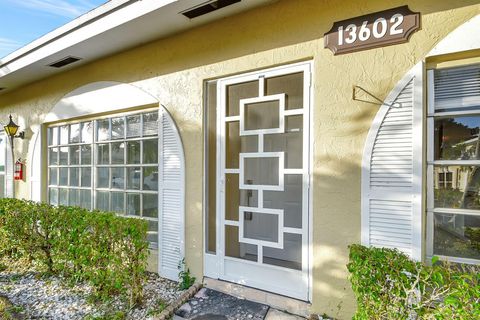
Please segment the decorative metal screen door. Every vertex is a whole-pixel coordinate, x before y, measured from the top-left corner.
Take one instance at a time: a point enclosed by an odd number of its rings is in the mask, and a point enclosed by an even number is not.
[[[217,211],[219,215],[217,232],[220,273],[222,279],[304,300],[309,300],[309,185],[309,116],[310,94],[310,63],[304,63],[220,80],[217,87],[218,115],[217,125],[219,158],[217,169]]]

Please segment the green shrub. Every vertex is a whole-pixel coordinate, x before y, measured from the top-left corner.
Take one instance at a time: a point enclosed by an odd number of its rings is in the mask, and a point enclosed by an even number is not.
[[[411,260],[404,254],[396,250],[381,248],[369,248],[359,245],[351,245],[350,250],[350,261],[347,267],[350,273],[350,281],[357,300],[357,311],[353,319],[377,319],[480,319],[480,271],[479,267],[442,264],[437,263],[438,259],[433,258],[433,266],[427,266]]]
[[[142,298],[148,252],[148,244],[146,240],[147,228],[147,222],[139,219],[120,217],[112,213],[96,211],[92,212],[87,210],[75,207],[56,207],[43,203],[12,199],[0,199],[0,253],[15,258],[25,256],[41,264],[48,273],[60,274],[74,281],[88,281],[94,287],[93,298],[108,299],[111,294],[126,294],[132,306],[139,303]]]

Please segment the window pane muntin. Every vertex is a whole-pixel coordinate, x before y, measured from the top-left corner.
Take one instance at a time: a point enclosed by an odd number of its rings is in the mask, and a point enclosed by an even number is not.
[[[147,140],[143,140],[142,143],[143,143],[142,150],[143,157],[142,162],[144,164],[151,164],[158,163],[158,139],[149,139]]]
[[[62,145],[67,145],[69,141],[69,126],[67,125],[66,125],[59,127],[60,143]]]
[[[80,164],[80,146],[70,146],[69,149],[69,164],[72,165],[76,165]]]
[[[455,167],[464,167],[469,168],[480,167],[480,158],[477,154],[478,152],[473,145],[478,141],[480,121],[480,105],[464,105],[461,100],[465,97],[462,93],[457,91],[457,100],[443,101],[441,106],[431,102],[435,106],[434,114],[428,116],[432,124],[429,134],[429,143],[433,144],[432,153],[428,155],[428,167],[434,174],[429,175],[429,193],[433,193],[429,207],[435,206],[429,220],[433,241],[429,243],[429,254],[445,256],[453,261],[463,262],[463,259],[476,260],[480,264],[480,257],[476,251],[476,256],[462,254],[465,250],[461,246],[450,243],[443,247],[452,250],[448,251],[441,251],[438,246],[440,242],[438,226],[439,215],[449,215],[452,221],[461,216],[472,216],[480,218],[480,211],[476,208],[475,201],[470,200],[469,203],[465,203],[465,199],[478,199],[478,191],[476,174],[470,172],[470,177],[474,176],[473,185],[469,187],[465,181],[458,183],[461,178],[455,177],[455,172],[444,172],[438,176],[438,167],[447,167],[451,169]],[[439,122],[456,122],[453,129],[465,126],[463,134],[458,134],[458,130],[452,130],[445,134],[439,132]],[[443,195],[443,201],[439,203],[439,194],[452,191],[456,190],[458,195],[450,197]],[[470,191],[458,192],[461,187]],[[444,79],[449,86],[448,80],[453,83],[451,79]],[[437,95],[433,100],[437,102]],[[451,69],[459,69],[458,66]],[[435,88],[438,83],[434,82]],[[472,181],[468,184],[472,185]]]
[[[110,197],[111,195],[111,211],[122,214],[125,214],[125,193],[123,192],[111,192]]]
[[[48,129],[48,145],[50,146],[59,144],[58,143],[58,127],[51,127],[49,128]]]
[[[114,140],[120,139],[124,139],[125,135],[125,118],[123,117],[116,117],[111,119],[111,139]]]
[[[110,163],[110,145],[107,143],[96,144],[96,151],[97,149],[96,156],[96,164],[101,165],[106,165]]]
[[[110,181],[109,174],[109,168],[107,167],[97,167],[96,173],[96,187],[99,188],[109,188],[109,179]]]
[[[68,186],[68,168],[66,167],[61,167],[60,169],[59,167],[59,172],[58,174],[59,180],[58,184],[61,186]]]
[[[58,199],[58,204],[61,205],[67,206],[68,204],[68,189],[66,188],[59,188]]]
[[[110,174],[111,180],[111,188],[114,189],[124,189],[125,187],[125,168],[123,167],[113,167],[109,170],[111,170],[111,176]]]
[[[80,186],[80,168],[78,167],[69,167],[71,168],[69,169],[70,175],[69,186],[74,187],[76,187]]]
[[[79,206],[80,204],[80,190],[78,189],[70,189],[69,192],[69,206]]]
[[[106,191],[97,191],[96,194],[96,209],[103,211],[110,211],[110,192]]]
[[[57,147],[52,147],[54,148],[49,148],[49,164],[52,165],[58,165],[58,160],[59,148]]]
[[[80,147],[81,151],[81,164],[84,165],[91,165],[92,161],[92,146],[90,145],[84,145]]]
[[[110,120],[108,119],[102,119],[96,121],[97,129],[96,141],[103,141],[110,140]]]
[[[49,185],[57,185],[58,183],[58,168],[54,167],[55,168],[49,168]]]
[[[49,188],[49,200],[50,204],[54,205],[58,205],[58,189],[56,188]]]
[[[449,213],[434,213],[434,233],[433,254],[438,255],[480,260],[480,216],[474,215],[455,214]]]
[[[139,167],[127,167],[126,175],[126,179],[127,183],[126,184],[126,188],[129,190],[139,190],[140,188],[141,174],[141,168]]]
[[[143,136],[153,136],[158,135],[158,111],[155,111],[151,112],[145,113],[142,115],[143,131]]]
[[[140,216],[140,204],[141,198],[140,193],[127,193],[127,204],[126,213],[127,215]]]
[[[84,167],[86,168],[81,168],[81,173],[80,178],[82,188],[83,187],[91,187],[92,185],[92,168],[90,167]]]
[[[433,167],[433,181],[434,203],[434,208],[448,208],[457,209],[480,210],[480,166],[462,166],[458,165],[446,166],[439,166],[437,165]]]
[[[91,121],[87,121],[89,122],[85,122],[81,123],[81,142],[84,143],[92,143],[93,139],[93,122]]]
[[[143,167],[143,190],[153,190],[157,191],[158,189],[158,166],[154,166],[156,167]]]
[[[67,170],[67,184],[70,184],[71,175],[69,175],[71,165],[79,169],[79,186],[71,186],[65,185],[58,189],[48,187],[52,194],[51,204],[60,202],[59,199],[64,204],[69,203],[90,209],[94,209],[97,203],[93,203],[92,193],[103,192],[109,192],[109,208],[113,210],[112,203],[113,195],[109,190],[116,191],[119,198],[123,193],[125,206],[123,213],[120,207],[115,211],[121,214],[125,214],[128,208],[127,203],[127,196],[130,195],[130,205],[134,208],[130,211],[133,216],[142,216],[144,197],[158,198],[158,190],[143,190],[143,180],[144,172],[158,173],[158,154],[155,158],[156,160],[154,163],[151,156],[143,154],[144,140],[153,140],[158,138],[152,132],[158,127],[158,110],[124,116],[120,116],[116,115],[107,119],[109,122],[109,130],[108,134],[112,137],[112,118],[125,118],[129,116],[137,119],[130,128],[138,132],[134,137],[124,138],[116,140],[106,140],[99,142],[96,137],[97,129],[93,130],[97,125],[97,121],[106,119],[103,119],[73,123],[75,125],[80,124],[80,136],[78,142],[71,143],[70,134],[68,136],[68,143],[64,144],[68,151],[64,153],[69,155],[67,162],[59,168],[58,166],[59,152],[51,152],[52,147],[49,144],[48,151],[53,154],[52,161],[57,163],[49,163],[49,168],[58,170],[62,169],[62,174]],[[91,173],[97,174],[97,170],[103,167],[109,169],[109,179],[108,181],[111,188],[112,171],[117,169],[126,171],[129,166],[133,172],[133,182],[135,189],[129,192],[125,189],[102,188],[96,192],[98,180]],[[122,143],[126,146],[128,141],[138,155],[130,154],[133,164],[115,163],[111,163],[116,161],[112,160],[113,156],[112,147],[113,143]],[[97,164],[97,145],[102,143],[109,144],[108,155],[108,163],[102,164]],[[149,213],[155,217],[145,217],[145,219],[154,223],[158,224],[158,214]],[[142,114],[150,114],[151,121],[150,128],[143,126],[144,122],[148,117]],[[155,233],[151,239],[157,241],[158,234],[154,231],[149,233]],[[78,149],[74,147],[79,147],[79,160],[74,154]],[[102,162],[106,162],[106,158],[107,150],[101,150],[105,151]],[[60,189],[63,189],[62,194],[62,198],[60,199]],[[68,124],[69,132],[72,124]],[[153,211],[158,210],[158,208],[151,208]],[[138,145],[140,145],[140,152],[138,152]],[[95,178],[96,183],[92,184]],[[151,246],[155,247],[155,242]],[[156,119],[154,127],[154,118]],[[76,181],[75,177],[72,183]],[[126,134],[127,128],[124,129]],[[136,127],[138,123],[138,131]]]
[[[480,159],[480,148],[476,148],[480,143],[480,115],[469,115],[467,116],[458,116],[435,118],[434,123],[434,160],[473,160]]]
[[[143,205],[142,216],[154,218],[158,217],[158,194],[156,193],[150,194],[144,193],[143,196],[142,203]]]
[[[80,136],[81,130],[80,123],[75,123],[77,124],[72,124],[68,127],[70,127],[70,131],[69,142],[70,144],[75,143],[79,143],[80,141]]]
[[[126,145],[127,155],[127,164],[138,164],[140,163],[141,155],[141,145],[140,141],[127,141]]]
[[[141,131],[141,115],[137,114],[138,115],[131,115],[126,117],[126,136],[127,138],[136,137],[140,137]]]
[[[69,151],[69,147],[60,147],[59,150],[59,165],[68,165],[69,155],[68,157]]]
[[[125,162],[125,142],[117,142],[115,143],[111,143],[111,163],[114,164],[124,164]]]

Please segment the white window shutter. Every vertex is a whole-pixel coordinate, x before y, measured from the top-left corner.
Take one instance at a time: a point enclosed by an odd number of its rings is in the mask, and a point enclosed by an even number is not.
[[[422,203],[422,165],[423,153],[422,149],[423,131],[423,64],[419,63],[399,82],[389,95],[379,110],[370,129],[364,151],[362,170],[362,244],[369,246],[396,248],[417,260],[422,260],[422,228],[423,224]]]
[[[14,196],[14,179],[13,174],[14,160],[12,156],[12,151],[10,139],[6,136],[7,142],[6,140],[6,145],[5,172],[5,178],[6,182],[5,189],[5,197],[9,198],[13,198]]]
[[[178,265],[180,261],[184,256],[185,186],[185,162],[183,148],[180,136],[177,128],[173,120],[164,107],[161,107],[159,115],[159,254],[159,272],[161,276],[174,280],[178,280]]]
[[[32,150],[32,154],[30,162],[26,162],[30,170],[27,170],[27,173],[30,172],[30,200],[38,202],[42,202],[41,176],[42,160],[42,145],[41,126],[35,129],[39,131],[33,135],[30,145],[30,149]]]

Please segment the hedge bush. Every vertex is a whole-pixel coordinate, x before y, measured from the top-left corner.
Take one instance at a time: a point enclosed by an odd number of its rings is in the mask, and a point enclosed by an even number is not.
[[[350,261],[347,267],[350,273],[350,281],[357,300],[357,311],[353,319],[480,319],[480,268],[473,266],[442,264],[434,257],[432,266],[426,266],[421,263],[412,261],[404,254],[396,250],[381,248],[369,248],[359,245],[351,245],[350,250]]]
[[[47,204],[15,199],[0,199],[0,255],[7,255],[13,258],[24,256],[40,264],[48,273],[61,275],[73,281],[88,281],[94,288],[93,296],[97,298],[107,299],[113,294],[127,294],[132,306],[141,301],[148,253],[147,230],[147,222],[139,219],[121,217],[112,213],[88,210],[76,207],[52,206]]]

